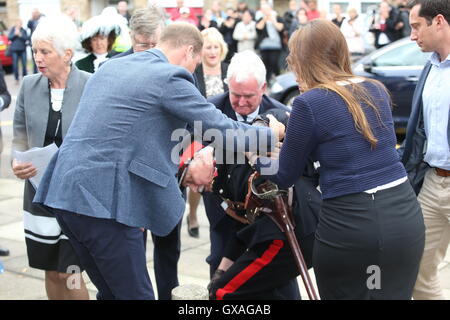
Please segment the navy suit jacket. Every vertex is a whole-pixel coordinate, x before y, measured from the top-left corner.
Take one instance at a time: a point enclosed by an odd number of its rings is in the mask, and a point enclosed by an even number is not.
[[[212,103],[223,113],[233,120],[237,120],[236,115],[231,105],[229,98],[229,93],[228,91],[224,93],[210,98],[207,100]],[[273,108],[278,108],[290,112],[290,108],[289,108],[277,101],[263,94],[262,100],[260,105],[259,114],[264,113]]]
[[[425,66],[422,72],[414,92],[412,103],[411,112],[408,122],[407,127],[405,139],[404,146],[400,149],[402,153],[402,159],[405,163],[410,157],[413,150],[413,137],[418,129],[419,121],[419,117],[423,120],[423,104],[422,95],[425,83],[429,72],[431,68],[431,64],[429,61]],[[421,127],[423,128],[423,124]]]
[[[237,119],[236,115],[231,105],[229,97],[229,92],[225,92],[225,93],[209,98],[208,101],[214,104],[218,110],[219,110],[228,117],[234,120],[238,120]],[[265,95],[263,95],[259,110],[259,114],[265,113],[271,109],[279,109],[284,110],[289,112],[291,110],[289,108],[277,101]],[[225,215],[223,210],[220,210],[212,212],[208,212],[208,215],[210,224],[213,228],[223,219]],[[223,201],[216,197],[216,198],[219,203]],[[215,197],[214,195],[209,195],[207,196]]]
[[[296,227],[295,231],[298,239],[304,239],[312,235],[315,231],[317,227],[319,213],[321,205],[321,197],[320,193],[316,188],[318,185],[318,175],[309,161],[302,178],[295,182],[295,186],[296,201],[293,209]],[[284,238],[280,231],[270,218],[263,216],[253,224],[246,226],[239,230],[238,235],[239,239],[246,244],[246,247],[251,247],[258,243],[270,240]],[[210,207],[217,210],[210,209],[207,213],[211,228],[217,227],[226,216],[225,212],[220,206],[222,199],[215,194],[208,193],[206,201],[215,201],[218,205]],[[214,103],[219,110],[232,119],[236,119],[236,115],[231,106],[228,92],[208,99],[208,101]],[[259,110],[259,115],[270,111],[271,110],[278,110],[291,111],[288,107],[269,97],[263,95]],[[309,266],[311,265],[312,249],[311,242],[308,241],[303,243],[301,242],[303,254]],[[232,169],[235,178],[239,178],[236,175],[236,169]],[[236,190],[241,189],[236,185]],[[280,120],[279,116],[275,116]]]
[[[428,164],[423,161],[424,157],[424,152],[426,145],[426,136],[423,121],[423,101],[422,96],[426,80],[430,71],[432,66],[429,61],[425,66],[422,72],[415,90],[412,102],[412,108],[407,127],[405,140],[401,148],[399,148],[399,152],[402,161],[408,174],[409,179],[417,195],[420,191],[426,171],[429,167]],[[447,130],[447,138],[450,148],[450,112]]]
[[[120,223],[133,227],[144,227],[159,236],[164,236],[174,229],[184,212],[185,204],[178,183],[177,173],[179,164],[179,142],[186,134],[186,124],[194,125],[194,121],[202,121],[203,131],[213,129],[221,133],[223,146],[228,129],[255,130],[250,126],[233,121],[219,111],[202,96],[194,85],[193,76],[184,68],[169,63],[165,55],[157,48],[109,61],[96,72],[86,84],[77,112],[61,147],[49,164],[33,201],[47,206],[98,218],[113,219]],[[272,132],[269,128],[258,128],[259,138],[263,137],[274,143]],[[232,147],[249,149],[249,144],[238,136],[233,141]]]

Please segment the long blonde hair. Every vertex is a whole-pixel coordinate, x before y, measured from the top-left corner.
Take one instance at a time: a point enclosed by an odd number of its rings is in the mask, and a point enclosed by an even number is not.
[[[289,47],[290,53],[287,60],[290,68],[296,76],[302,91],[307,91],[316,88],[320,88],[332,91],[338,94],[345,102],[353,118],[356,130],[361,133],[374,149],[378,140],[374,135],[366,116],[361,106],[361,101],[373,108],[380,122],[381,120],[378,109],[369,93],[361,84],[349,80],[355,77],[351,69],[350,56],[346,41],[339,29],[334,23],[323,19],[318,19],[310,22],[305,26],[296,31],[292,36],[289,42]],[[369,79],[363,79],[366,81],[371,81],[387,92],[386,88],[380,82]],[[340,85],[339,82],[344,82],[349,85]]]

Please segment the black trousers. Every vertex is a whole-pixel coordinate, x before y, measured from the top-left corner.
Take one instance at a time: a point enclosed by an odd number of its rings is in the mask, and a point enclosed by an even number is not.
[[[249,299],[256,300],[296,300],[301,299],[299,290],[296,278],[298,274],[297,268],[288,244],[282,240],[273,240],[260,243],[249,249],[235,261],[233,265],[225,272],[221,278],[214,283],[212,290],[214,298],[218,300],[245,300]]]
[[[152,238],[154,246],[153,254],[155,279],[158,293],[158,300],[171,300],[171,290],[179,285],[178,276],[178,267],[177,269],[181,248],[180,239],[181,221],[168,235],[163,237],[157,236],[152,233]]]
[[[210,278],[212,276],[219,265],[222,258],[224,256],[228,241],[230,237],[230,232],[236,231],[234,227],[236,223],[233,219],[226,214],[220,204],[221,200],[215,195],[211,193],[204,193],[203,198],[206,213],[210,227],[209,229],[210,233],[210,253],[206,260],[206,261],[210,266]]]
[[[133,228],[119,223],[111,219],[95,218],[61,210],[54,209],[55,215],[64,233],[69,239],[80,260],[81,264],[98,290],[97,299],[102,300],[154,300],[154,295],[152,285],[147,269],[142,231],[138,228]]]
[[[373,194],[361,193],[323,200],[313,253],[313,266],[321,299],[411,299],[414,285],[417,277],[419,265],[424,247],[425,231],[422,214],[414,192],[408,181],[398,186],[377,192]]]
[[[281,53],[281,49],[277,49],[279,50],[260,50],[261,57],[263,62],[266,67],[267,72],[266,74],[266,78],[267,82],[269,82],[273,73],[275,76],[279,75],[280,71],[279,62]]]
[[[12,52],[13,64],[13,72],[15,77],[15,81],[19,79],[19,61],[20,61],[22,69],[22,75],[23,77],[27,75],[27,55],[26,50],[22,51],[14,51]]]

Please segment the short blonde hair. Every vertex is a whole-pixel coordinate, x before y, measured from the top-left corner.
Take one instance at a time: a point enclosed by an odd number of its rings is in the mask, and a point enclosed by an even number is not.
[[[220,44],[221,49],[221,61],[223,61],[227,55],[228,51],[228,47],[224,40],[224,39],[221,33],[215,28],[208,28],[201,31],[203,38],[205,44],[207,41]]]
[[[165,27],[161,35],[160,42],[162,44],[166,44],[173,48],[180,48],[186,45],[192,45],[193,47],[194,54],[200,54],[203,46],[203,39],[201,34],[197,27],[185,22],[175,22]]]

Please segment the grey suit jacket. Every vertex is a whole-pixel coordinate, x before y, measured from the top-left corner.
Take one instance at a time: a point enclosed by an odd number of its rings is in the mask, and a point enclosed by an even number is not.
[[[181,219],[185,206],[176,175],[179,163],[177,148],[179,141],[188,133],[184,130],[189,123],[193,128],[195,120],[201,121],[203,130],[214,129],[225,137],[225,130],[230,129],[256,130],[250,126],[233,121],[219,111],[202,96],[194,85],[193,76],[184,68],[170,64],[164,54],[156,48],[109,61],[92,76],[86,86],[77,113],[60,149],[49,165],[34,200],[47,206],[98,218],[111,219],[129,226],[146,228],[159,236],[167,235]],[[258,128],[260,135],[269,141],[273,138],[271,130],[266,128]],[[233,139],[233,143],[246,144],[246,139]]]
[[[39,73],[24,77],[17,101],[14,115],[13,130],[13,139],[12,146],[13,150],[23,151],[35,147],[43,147],[46,133],[49,113],[49,96],[48,79]],[[61,115],[62,135],[65,136],[71,123],[77,109],[79,101],[86,83],[91,74],[80,70],[73,65],[69,75],[64,94],[63,106],[61,110]]]

